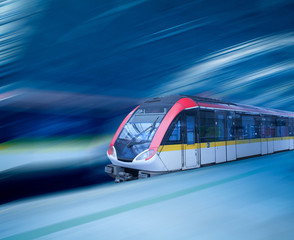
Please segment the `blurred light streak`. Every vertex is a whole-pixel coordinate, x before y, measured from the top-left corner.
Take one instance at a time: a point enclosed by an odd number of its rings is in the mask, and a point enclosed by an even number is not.
[[[130,48],[134,48],[160,40],[167,38],[172,37],[176,35],[181,34],[187,31],[189,31],[196,28],[202,27],[210,23],[208,20],[199,19],[195,19],[195,20],[190,21],[171,27],[161,30],[146,36],[141,39],[138,39],[137,42],[131,45]]]
[[[271,36],[267,36],[233,46],[201,59],[193,66],[172,76],[170,81],[161,86],[155,90],[155,95],[161,95],[174,94],[187,91],[193,88],[205,86],[210,81],[212,77],[217,75],[221,70],[240,63],[251,60],[261,55],[265,55],[275,51],[279,51],[279,50],[294,46],[294,37],[293,32],[285,34],[280,34]],[[289,68],[292,68],[292,63],[290,63]],[[288,68],[285,66],[281,66],[281,68]]]
[[[0,3],[0,50],[0,78],[10,74],[18,71],[19,67],[17,62],[23,55],[29,36],[37,29],[33,29],[29,24],[32,20],[33,21],[44,8],[46,5],[44,0],[5,0]],[[11,65],[13,67],[6,67]]]
[[[83,166],[87,164],[106,164],[107,162],[105,154],[109,143],[111,139],[111,135],[93,134],[94,135],[74,136],[68,136],[66,137],[62,136],[52,137],[48,136],[44,137],[23,137],[0,144],[0,148],[1,152],[0,157],[0,172],[2,177],[5,171],[12,170],[18,167],[20,172],[23,167],[25,169],[29,167],[38,169],[44,166],[53,167],[60,166],[77,166]]]
[[[146,2],[148,0],[141,0],[137,1],[128,1],[128,3],[122,3],[125,2],[126,1],[121,1],[120,0],[121,4],[117,4],[120,6],[116,7],[116,6],[109,10],[101,14],[100,14],[89,20],[89,22],[91,21],[95,21],[105,17],[108,17],[112,15],[117,14],[124,11],[129,9],[138,5]]]
[[[293,62],[289,62],[281,63],[267,67],[265,68],[252,73],[247,74],[249,75],[239,77],[234,80],[232,80],[228,83],[226,85],[227,88],[234,88],[234,90],[238,87],[242,88],[243,87],[250,84],[254,84],[258,81],[262,81],[264,79],[262,78],[270,77],[276,74],[280,74],[282,72],[290,71],[294,71],[294,60]]]
[[[266,104],[271,107],[276,108],[281,108],[281,107],[286,105],[286,107],[289,103],[290,102],[294,101],[294,97],[293,95],[287,96],[286,96],[281,93],[281,96],[278,98],[272,98],[272,100],[267,102]]]
[[[264,93],[252,98],[248,99],[242,102],[251,105],[262,105],[267,104],[268,108],[269,107],[272,105],[268,104],[273,99],[281,98],[281,97],[288,92],[290,95],[294,90],[294,86],[289,86],[289,84],[287,83],[283,83],[279,88],[275,87],[269,87]]]
[[[21,94],[21,92],[17,90],[15,90],[11,91],[2,93],[0,93],[0,101],[8,100],[9,99],[17,96]]]

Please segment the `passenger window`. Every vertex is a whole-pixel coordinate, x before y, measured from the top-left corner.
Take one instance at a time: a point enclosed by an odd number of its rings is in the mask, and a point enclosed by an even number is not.
[[[191,116],[187,115],[187,140],[187,144],[193,144],[195,143],[194,138],[195,140],[194,133],[195,125],[195,121],[194,116]]]
[[[260,116],[256,116],[255,118],[254,116],[254,122],[255,134],[253,138],[261,138],[261,118]]]
[[[286,127],[286,123],[285,119],[279,118],[277,120],[277,137],[282,137],[287,136],[288,132],[288,129]]]
[[[262,123],[261,130],[261,137],[263,138],[267,137],[267,129],[266,122],[266,118],[263,117],[261,123]]]
[[[281,132],[280,119],[276,119],[276,135],[277,137],[281,137]]]
[[[215,113],[212,111],[202,111],[204,110],[200,111],[200,141],[203,142],[211,142],[215,141]]]
[[[267,137],[275,137],[276,135],[276,122],[274,118],[270,117],[269,119],[268,117],[269,131],[269,136]]]
[[[289,119],[284,119],[285,123],[285,131],[284,132],[285,136],[289,136],[289,130],[290,132],[289,125]]]
[[[236,139],[234,137],[234,131],[233,118],[230,114],[227,118],[227,140],[232,140]]]
[[[272,120],[270,117],[267,117],[265,120],[265,137],[270,138],[268,137],[273,137],[273,130],[274,132]]]
[[[243,139],[251,139],[255,138],[255,124],[253,116],[243,115],[242,116],[242,121],[243,135]]]
[[[293,136],[294,134],[294,120],[293,119],[289,119],[289,136]]]
[[[181,122],[179,119],[174,126],[173,130],[168,140],[168,142],[173,143],[182,141],[181,140]]]
[[[289,123],[288,119],[284,118],[282,121],[282,137],[287,136],[289,136]]]
[[[294,118],[292,118],[292,136],[294,136]]]
[[[217,119],[216,136],[216,141],[224,141],[225,139],[225,119],[224,114],[218,113],[217,115]]]
[[[242,119],[240,114],[236,114],[235,116],[236,128],[236,139],[238,140],[242,140],[243,138],[243,130],[242,123]]]

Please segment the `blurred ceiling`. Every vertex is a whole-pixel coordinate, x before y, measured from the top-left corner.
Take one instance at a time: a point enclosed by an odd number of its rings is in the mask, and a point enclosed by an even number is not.
[[[105,118],[118,115],[124,112],[130,111],[130,107],[134,107],[144,100],[140,99],[131,98],[96,95],[85,94],[69,92],[49,91],[29,89],[17,89],[0,94],[0,106],[2,111],[7,109],[17,111],[23,111],[40,112],[67,115],[89,115],[93,117]]]
[[[65,92],[65,94],[81,94],[103,96],[114,96],[115,106],[120,107],[121,98],[133,98],[137,99],[172,94],[198,94],[220,98],[231,101],[294,111],[294,20],[293,16],[294,2],[290,0],[224,1],[210,0],[206,1],[172,0],[119,0],[101,1],[86,0],[82,1],[74,0],[52,1],[36,0],[6,0],[1,2],[2,11],[0,47],[1,85],[10,91],[20,88],[38,89],[42,91]]]

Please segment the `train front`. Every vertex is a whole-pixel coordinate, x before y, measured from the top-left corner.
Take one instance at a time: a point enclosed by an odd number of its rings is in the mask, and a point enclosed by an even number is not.
[[[167,103],[163,103],[155,100],[144,103],[135,109],[126,117],[117,131],[107,151],[107,155],[112,164],[106,166],[105,171],[118,182],[140,178],[146,178],[152,175],[160,174],[167,171],[167,170],[157,154],[161,139],[159,139],[163,133],[157,133],[162,122],[168,111],[172,105]]]

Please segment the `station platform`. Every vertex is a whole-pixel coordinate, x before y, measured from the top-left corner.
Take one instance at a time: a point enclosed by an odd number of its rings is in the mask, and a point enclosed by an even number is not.
[[[294,215],[294,150],[265,156],[230,162],[198,169],[168,174],[151,178],[116,184],[111,182],[93,186],[86,188],[21,200],[4,204],[0,208],[0,239],[154,239],[290,239],[294,239],[293,223]]]

